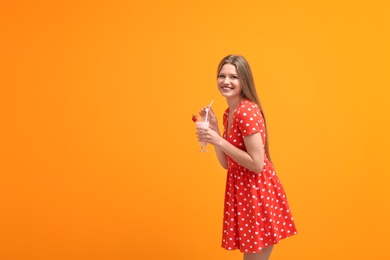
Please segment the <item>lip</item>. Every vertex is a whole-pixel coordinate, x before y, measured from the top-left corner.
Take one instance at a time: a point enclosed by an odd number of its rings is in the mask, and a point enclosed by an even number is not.
[[[221,89],[225,90],[229,90],[233,89],[233,87],[227,86],[221,86]]]

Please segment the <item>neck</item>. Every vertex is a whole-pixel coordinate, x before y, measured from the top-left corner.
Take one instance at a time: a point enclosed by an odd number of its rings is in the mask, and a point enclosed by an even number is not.
[[[227,99],[227,103],[229,107],[229,109],[232,113],[235,110],[244,98],[242,96],[238,96],[240,97],[232,99]]]

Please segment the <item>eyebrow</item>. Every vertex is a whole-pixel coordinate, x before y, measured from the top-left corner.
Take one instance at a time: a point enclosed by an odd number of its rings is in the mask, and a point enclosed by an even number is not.
[[[228,74],[228,75],[233,76],[237,76],[239,74],[233,74],[235,73],[231,74]],[[225,73],[220,72],[219,75],[227,75]]]

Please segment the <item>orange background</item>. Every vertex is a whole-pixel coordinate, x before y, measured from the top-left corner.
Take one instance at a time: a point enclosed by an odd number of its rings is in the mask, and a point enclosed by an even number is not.
[[[1,117],[0,158],[0,259],[203,259],[242,259],[239,252],[229,252],[220,248],[225,173],[212,153],[199,154],[191,115],[214,99],[213,109],[221,116],[227,105],[216,89],[215,70],[220,59],[230,53],[243,54],[250,62],[269,126],[270,148],[278,174],[287,192],[299,234],[276,245],[272,259],[390,259],[387,247],[390,228],[389,157],[390,36],[389,1],[303,1],[167,1],[0,1],[0,113]]]

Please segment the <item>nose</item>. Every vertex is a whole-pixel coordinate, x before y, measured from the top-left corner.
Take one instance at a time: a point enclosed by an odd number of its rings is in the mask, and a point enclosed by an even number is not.
[[[230,84],[230,82],[229,77],[225,77],[224,81],[222,82],[225,84]]]

